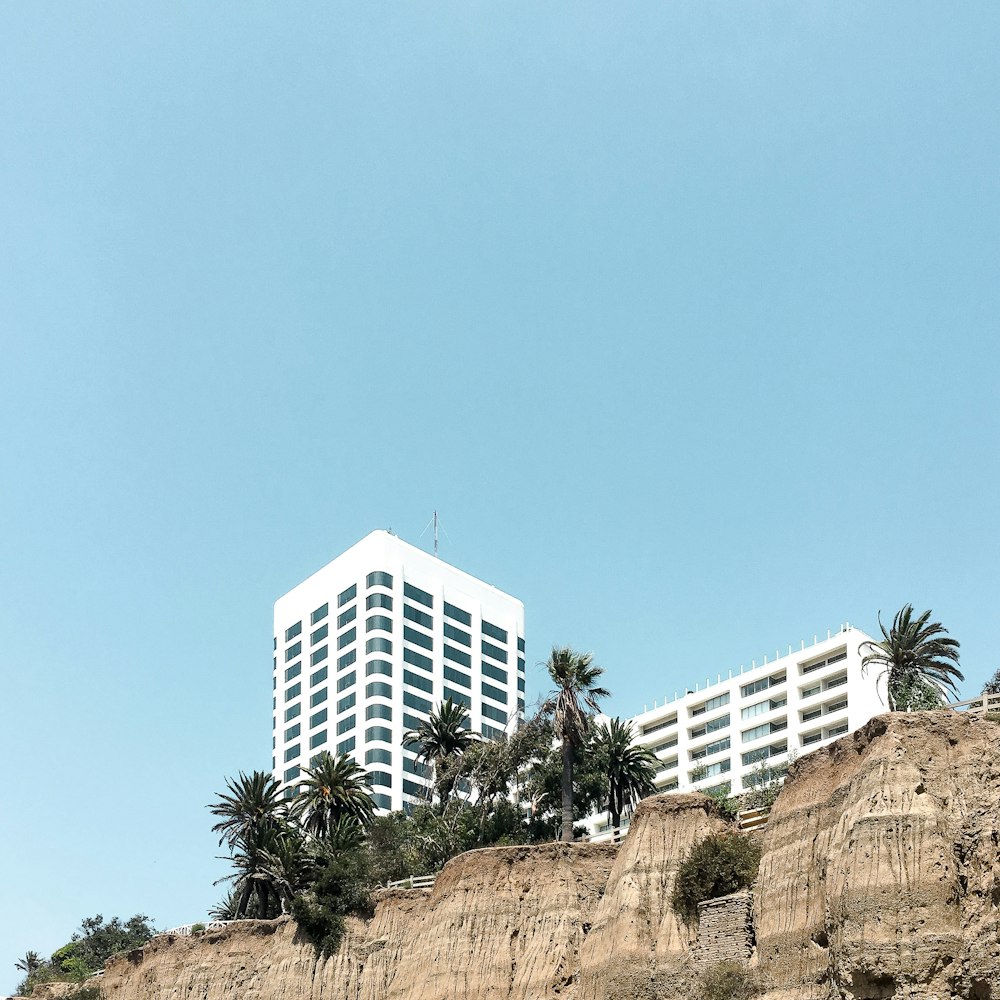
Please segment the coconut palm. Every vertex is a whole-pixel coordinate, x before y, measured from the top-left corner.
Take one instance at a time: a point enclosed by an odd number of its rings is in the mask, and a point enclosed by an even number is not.
[[[475,739],[468,728],[469,718],[466,708],[448,698],[415,730],[408,731],[404,736],[404,743],[418,748],[418,761],[433,767],[435,784],[442,810],[446,807],[458,776],[456,766],[458,760]]]
[[[225,842],[232,850],[240,840],[245,844],[260,840],[264,832],[277,830],[284,814],[279,782],[267,772],[255,771],[248,775],[241,771],[237,779],[227,779],[228,794],[218,792],[218,801],[208,807],[213,815],[221,817],[221,821],[212,827],[212,831],[220,834],[220,845]]]
[[[29,975],[38,970],[42,964],[41,956],[36,951],[27,951],[24,957],[15,962],[15,968]]]
[[[862,644],[862,672],[874,666],[879,669],[878,681],[885,677],[889,711],[905,710],[911,707],[912,693],[930,686],[943,696],[957,693],[956,682],[965,680],[957,665],[959,660],[959,642],[951,638],[940,623],[930,622],[931,610],[914,618],[912,605],[908,604],[895,615],[891,628],[887,628],[878,618],[883,637],[882,641],[870,640]]]
[[[656,793],[654,780],[659,768],[658,758],[650,751],[633,743],[633,736],[631,724],[617,717],[599,727],[594,735],[591,745],[592,750],[605,758],[608,778],[608,810],[613,828],[620,827],[622,814],[633,807],[641,798]]]
[[[365,770],[346,753],[335,757],[323,751],[314,766],[303,770],[302,790],[295,801],[292,813],[306,831],[320,838],[328,837],[341,821],[353,819],[363,826],[369,824],[374,814],[375,806]]]
[[[587,709],[596,713],[599,709],[599,700],[610,696],[610,692],[597,684],[604,670],[593,663],[593,655],[589,653],[578,653],[567,647],[554,647],[545,667],[555,687],[543,707],[547,711],[552,713],[555,735],[561,742],[563,767],[562,788],[562,840],[568,842],[573,840],[573,751],[585,743],[590,724]]]

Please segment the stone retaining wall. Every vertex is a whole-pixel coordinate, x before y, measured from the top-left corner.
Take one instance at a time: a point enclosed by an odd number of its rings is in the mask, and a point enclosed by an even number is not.
[[[695,956],[697,964],[702,967],[707,967],[726,960],[745,962],[750,958],[754,947],[752,892],[742,892],[700,903],[698,907],[698,936]]]

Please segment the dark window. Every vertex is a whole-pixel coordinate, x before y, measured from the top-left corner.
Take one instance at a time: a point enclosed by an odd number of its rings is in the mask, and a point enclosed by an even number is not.
[[[338,637],[337,644],[338,651],[356,640],[356,628],[353,627]]]
[[[301,714],[301,703],[296,703],[285,710],[284,716],[284,720],[286,723],[297,717]]]
[[[329,609],[329,604],[325,603],[311,614],[311,625],[313,625],[327,617]]]
[[[445,601],[444,606],[444,615],[463,624],[467,627],[471,626],[471,615],[463,610]]]
[[[525,640],[521,637],[517,637],[517,648],[519,652],[525,652]]]
[[[313,750],[327,742],[327,730],[321,730],[310,737],[309,745],[311,750]]]
[[[391,574],[383,571],[378,571],[367,574],[366,583],[368,588],[379,586],[391,589],[393,585],[393,578]]]
[[[506,725],[508,718],[506,712],[491,705],[484,703],[482,706],[482,714],[486,717]]]
[[[404,618],[414,622],[430,630],[433,628],[433,619],[431,615],[417,609],[405,603],[403,609]]]
[[[313,708],[327,700],[328,694],[328,688],[324,688],[314,693],[310,696],[310,708]]]
[[[446,664],[444,667],[444,676],[446,680],[464,687],[471,690],[471,676]]]
[[[405,755],[403,757],[403,767],[404,771],[422,777],[429,777],[429,768],[424,762],[409,757]]]
[[[392,787],[392,782],[391,775],[385,772],[377,771],[370,771],[368,775],[369,784],[375,786]]]
[[[391,797],[383,793],[377,792],[372,794],[372,798],[377,808],[388,811],[392,810],[392,802]]]
[[[428,671],[433,671],[433,662],[430,658],[413,650],[404,647],[403,652],[403,661]]]
[[[302,633],[302,622],[300,621],[285,630],[285,642],[287,643],[297,636]]]
[[[343,669],[351,665],[356,661],[357,655],[356,650],[352,649],[338,658],[337,665],[338,671]]]
[[[287,689],[284,694],[284,699],[286,702],[292,700],[301,694],[301,682],[297,682]]]
[[[310,656],[310,664],[312,667],[328,658],[329,646],[325,645],[313,652]]]
[[[404,730],[408,731],[413,730],[413,731],[418,730],[422,724],[422,720],[417,716],[404,712],[403,719]]]
[[[365,649],[366,654],[377,652],[392,654],[392,640],[382,637],[367,639]]]
[[[464,693],[451,688],[445,685],[444,690],[444,696],[445,700],[450,699],[454,702],[462,705],[467,709],[471,709],[472,705],[470,697]]]
[[[337,628],[340,629],[356,619],[357,615],[357,605],[353,605],[337,617]]]
[[[444,657],[462,665],[471,669],[471,656],[467,653],[445,643],[443,653]]]
[[[329,632],[328,624],[324,624],[318,629],[311,633],[310,638],[310,645],[314,645],[326,638]]]
[[[403,701],[406,706],[429,715],[432,708],[431,702],[419,697],[411,692],[403,690]]]
[[[482,682],[482,694],[496,701],[506,704],[508,699],[506,692],[485,682]]]
[[[519,676],[517,682],[518,691],[524,693],[525,691],[525,679],[523,676]]]
[[[408,779],[403,779],[403,791],[408,795],[419,798],[426,798],[428,794],[428,789],[424,786]]]
[[[349,731],[355,727],[355,716],[352,715],[338,722],[337,727],[337,735],[339,736]]]
[[[378,592],[367,595],[366,602],[366,610],[371,610],[374,608],[381,608],[391,611],[393,607],[393,599],[391,595]]]
[[[366,632],[370,632],[374,630],[380,630],[388,632],[393,632],[392,619],[384,615],[372,615],[366,621]]]
[[[301,672],[301,661],[299,661],[287,668],[285,672],[285,679],[286,683],[298,676]]]
[[[328,678],[328,670],[327,666],[324,666],[313,673],[310,677],[310,686],[314,687]]]
[[[392,677],[392,666],[390,662],[382,659],[377,659],[368,662],[366,666],[366,676],[370,676],[378,674]]]
[[[507,662],[507,651],[484,640],[481,643],[482,654],[505,663]]]
[[[506,684],[508,680],[508,676],[507,671],[494,665],[484,661],[482,664],[482,673],[492,679],[500,682]]]
[[[485,620],[482,621],[482,633],[504,643],[508,642],[508,633],[503,629]]]
[[[337,744],[337,754],[342,755],[350,753],[355,749],[356,743],[356,737],[352,736],[347,739]]]
[[[354,685],[356,678],[356,671],[351,671],[338,679],[337,684],[337,692],[339,693]]]
[[[505,730],[492,726],[486,723],[481,723],[481,733],[489,739],[496,740],[503,738],[505,735]]]
[[[391,743],[393,742],[392,730],[387,727],[377,725],[369,727],[366,731],[365,736],[365,742],[381,741]]]
[[[301,749],[300,744],[295,744],[285,750],[284,758],[284,762],[287,763],[296,758],[300,755]]]
[[[404,683],[429,693],[433,692],[433,685],[431,679],[404,669],[404,676],[403,674]]]
[[[471,634],[450,624],[451,623],[445,622],[443,627],[445,637],[471,648]]]
[[[285,650],[285,660],[287,662],[293,659],[301,653],[301,640]]]
[[[312,729],[326,722],[328,717],[328,710],[325,708],[311,716],[309,721],[310,729]]]
[[[391,685],[385,682],[376,681],[367,684],[365,693],[367,698],[378,697],[383,697],[388,699],[392,699],[392,689]]]
[[[404,596],[419,603],[431,608],[433,607],[433,599],[432,595],[410,584],[404,582]]]
[[[382,719],[388,721],[392,721],[392,707],[379,703],[375,703],[368,706],[366,710],[366,720],[370,721],[374,719]]]
[[[427,649],[433,649],[433,638],[404,625],[403,636],[405,640]]]
[[[296,765],[285,770],[284,775],[284,781],[287,782],[298,778],[300,774],[300,767]],[[287,789],[286,792],[291,792],[291,789]]]
[[[338,607],[342,607],[357,596],[357,585],[355,584],[342,592],[338,597]]]
[[[340,699],[337,704],[337,712],[340,714],[354,707],[356,703],[356,692],[351,692],[351,693]]]
[[[365,765],[376,763],[392,765],[392,755],[391,751],[383,748],[373,748],[366,751],[365,756]]]
[[[284,736],[284,741],[288,742],[299,737],[301,733],[301,725],[297,723],[285,731]]]

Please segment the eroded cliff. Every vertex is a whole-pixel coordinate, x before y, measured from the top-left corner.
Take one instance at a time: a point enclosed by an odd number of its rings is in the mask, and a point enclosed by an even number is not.
[[[669,1000],[693,996],[692,930],[678,922],[669,905],[675,870],[690,844],[723,824],[710,801],[699,795],[663,795],[642,802],[622,847],[553,844],[472,851],[449,862],[432,891],[383,892],[371,921],[353,920],[337,956],[322,960],[288,920],[242,923],[200,938],[157,939],[143,951],[110,963],[100,986],[106,1000],[538,1000]],[[755,896],[756,962],[773,1000],[889,997],[1000,1000],[1000,768],[997,763],[1000,724],[943,712],[878,717],[858,732],[795,763],[771,816]]]

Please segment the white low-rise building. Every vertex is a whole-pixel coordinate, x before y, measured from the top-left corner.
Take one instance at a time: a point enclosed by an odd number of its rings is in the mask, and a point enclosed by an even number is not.
[[[416,728],[448,697],[468,708],[471,730],[489,739],[514,730],[523,717],[525,676],[524,609],[521,601],[382,530],[374,531],[281,598],[274,607],[273,714],[273,775],[293,795],[303,772],[322,752],[351,755],[369,774],[378,808],[398,810],[425,797],[426,782],[414,748],[403,746],[403,733]]]
[[[655,783],[660,791],[726,789],[736,795],[748,790],[757,776],[783,773],[789,761],[862,726],[886,708],[877,690],[878,670],[862,671],[863,646],[871,637],[848,624],[837,633],[744,670],[695,689],[630,719],[638,744],[650,749],[661,762]],[[608,828],[607,813],[590,817],[591,830],[598,833]]]

